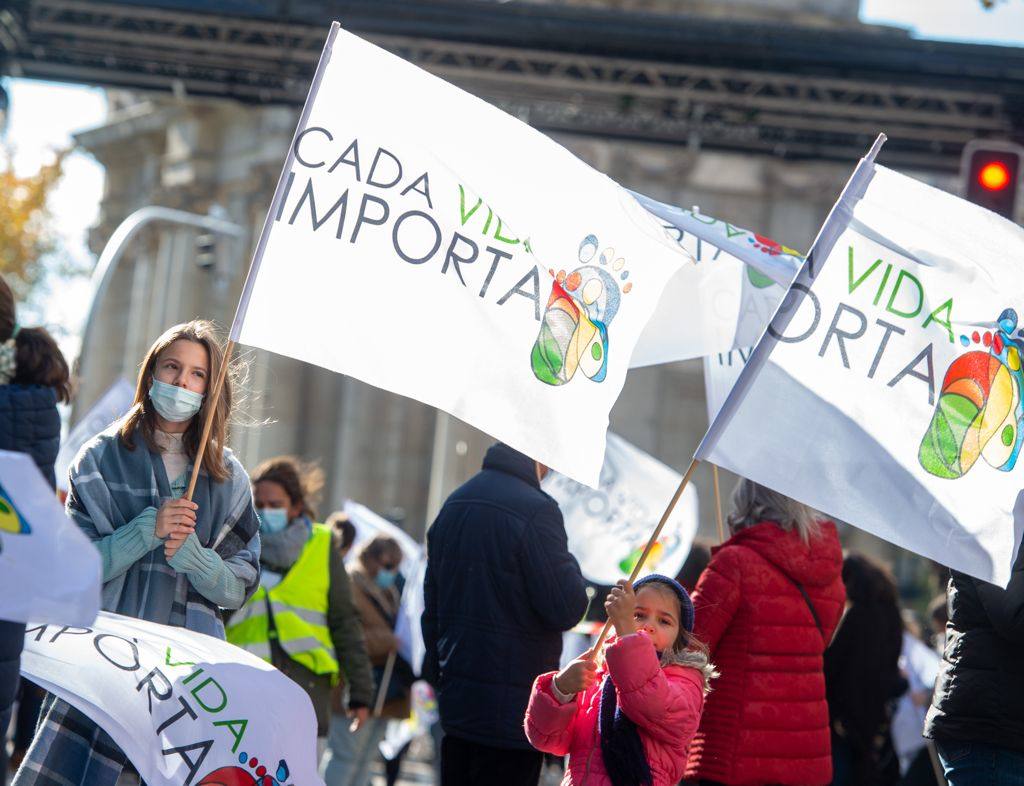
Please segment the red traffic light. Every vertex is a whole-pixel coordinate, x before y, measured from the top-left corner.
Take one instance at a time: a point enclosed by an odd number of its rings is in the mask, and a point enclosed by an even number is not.
[[[1009,185],[1011,177],[1008,167],[1000,161],[986,163],[980,170],[978,174],[978,182],[982,187],[991,191],[1000,191],[1004,189]]]
[[[1021,183],[1024,172],[1024,148],[1011,142],[984,139],[971,141],[964,148],[961,165],[961,176],[962,192],[965,199],[1011,220],[1017,220],[1018,191],[1022,190]]]

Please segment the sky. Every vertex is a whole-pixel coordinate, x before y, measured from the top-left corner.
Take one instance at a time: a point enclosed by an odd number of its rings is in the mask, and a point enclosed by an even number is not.
[[[99,88],[19,79],[4,80],[9,97],[10,108],[5,140],[12,149],[15,170],[18,175],[31,175],[44,165],[53,161],[56,151],[73,147],[72,133],[102,124],[106,114],[105,92]],[[73,261],[91,266],[95,258],[86,245],[88,228],[97,222],[104,181],[103,168],[86,152],[76,149],[65,159],[64,174],[51,196],[49,203],[62,251]],[[33,302],[24,307],[19,306],[19,321],[30,326],[44,324],[51,329],[69,360],[77,355],[79,341],[77,335],[88,308],[91,291],[87,277],[61,281],[50,275]]]
[[[4,83],[11,99],[6,139],[15,149],[15,166],[19,173],[31,173],[52,158],[55,150],[72,146],[72,133],[102,124],[107,104],[101,88],[8,78]],[[908,28],[915,37],[933,39],[1024,46],[1024,0],[1002,0],[991,10],[985,11],[978,0],[862,0],[861,21]],[[75,151],[66,161],[65,175],[50,201],[56,229],[70,258],[87,262],[95,259],[85,244],[88,228],[96,223],[103,190],[103,168],[85,151]],[[52,329],[70,360],[77,355],[79,333],[90,303],[91,288],[87,279],[58,281],[50,279],[34,304],[23,310],[24,322],[46,324]]]

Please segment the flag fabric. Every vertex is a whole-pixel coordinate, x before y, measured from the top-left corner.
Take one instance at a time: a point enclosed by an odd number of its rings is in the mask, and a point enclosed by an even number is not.
[[[703,369],[708,417],[708,423],[713,422],[738,378],[752,351],[753,347],[746,347],[719,353],[703,358]]]
[[[631,367],[639,367],[712,355],[756,344],[804,260],[799,253],[769,238],[699,212],[671,206],[637,194],[638,201],[661,221],[663,229],[698,263],[681,267],[668,283],[657,309],[640,336],[631,360]]]
[[[659,219],[665,227],[671,228],[677,240],[689,235],[722,251],[753,268],[759,276],[767,278],[784,287],[788,287],[806,258],[797,251],[767,237],[704,214],[697,209],[687,209],[660,202],[636,192],[631,192],[644,209]]]
[[[613,433],[609,433],[607,450],[598,489],[592,489],[556,473],[549,473],[542,483],[542,489],[557,501],[564,517],[570,552],[577,558],[584,576],[594,583],[609,585],[623,578],[628,578],[681,480],[681,476],[669,467]],[[680,499],[641,571],[641,576],[653,572],[676,576],[689,552],[698,525],[698,501],[696,489],[690,484]]]
[[[1024,254],[1024,230],[999,216],[864,159],[822,229],[807,262],[701,444],[697,457],[723,466],[905,548],[976,577],[1005,587],[1024,529],[1022,386],[1024,280],[1019,267]]]
[[[398,652],[412,668],[415,675],[422,674],[422,667],[425,657],[425,645],[422,634],[421,619],[425,608],[424,583],[427,559],[425,551],[419,557],[408,574],[403,589],[395,627],[395,634],[399,644]]]
[[[691,260],[629,192],[523,122],[334,25],[320,63],[261,236],[231,332],[232,339],[331,369],[438,407],[581,482],[597,485],[609,412],[621,389],[635,343],[673,272]]]
[[[316,741],[317,724],[311,701],[302,688],[265,661],[222,640],[182,628],[101,612],[92,624],[74,627],[40,623],[27,627],[21,665],[23,675],[87,715],[113,738],[140,774],[142,781],[153,786],[285,786],[323,783],[317,772]]]
[[[51,488],[31,458],[25,453],[0,451],[0,619],[19,622],[40,621],[72,625],[89,625],[99,611],[102,571],[99,553],[76,525],[68,518]]]
[[[70,431],[66,438],[62,441],[55,464],[56,482],[58,490],[67,493],[68,489],[69,470],[78,452],[83,445],[128,412],[134,400],[135,389],[127,380],[120,378],[113,383]]]

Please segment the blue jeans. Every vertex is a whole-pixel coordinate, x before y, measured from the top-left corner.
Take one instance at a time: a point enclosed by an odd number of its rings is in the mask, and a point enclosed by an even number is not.
[[[1024,752],[977,742],[937,741],[936,746],[949,786],[1024,786]]]

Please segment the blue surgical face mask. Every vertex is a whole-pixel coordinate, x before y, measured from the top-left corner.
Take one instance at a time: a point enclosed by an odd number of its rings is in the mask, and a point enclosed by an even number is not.
[[[159,415],[166,421],[177,423],[189,420],[199,412],[204,398],[202,394],[154,379],[149,392],[149,397]]]
[[[287,527],[289,521],[286,509],[282,508],[260,508],[256,511],[260,521],[260,529],[269,534],[273,534],[281,531]]]
[[[382,569],[376,574],[375,581],[378,587],[385,590],[390,588],[394,585],[397,574],[397,572],[393,570]]]

